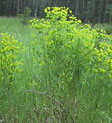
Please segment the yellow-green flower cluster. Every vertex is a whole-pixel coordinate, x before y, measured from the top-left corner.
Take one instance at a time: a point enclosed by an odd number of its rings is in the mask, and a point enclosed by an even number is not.
[[[17,40],[16,41],[14,37],[9,35],[5,33],[1,33],[0,36],[0,82],[12,83],[11,82],[13,81],[14,73],[16,73],[20,71],[21,71],[19,67],[22,63],[22,62],[17,60],[18,52],[19,51],[22,44],[23,43],[19,43]]]
[[[65,7],[49,7],[44,10],[47,15],[46,14],[46,18],[48,18],[52,20],[52,21],[61,20],[66,20],[67,18],[68,13],[69,9]],[[70,12],[71,12],[71,11],[70,10]]]
[[[102,42],[101,43],[100,41],[99,46],[98,48],[94,48],[94,57],[93,55],[94,59],[93,72],[104,74],[104,73],[108,76],[106,77],[111,77],[112,79],[112,45],[108,43]]]

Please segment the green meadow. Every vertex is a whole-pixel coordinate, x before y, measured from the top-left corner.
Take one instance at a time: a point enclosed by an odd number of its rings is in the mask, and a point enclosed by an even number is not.
[[[3,123],[112,123],[112,34],[110,29],[111,25],[105,24],[98,24],[92,27],[88,24],[83,24],[73,16],[68,17],[68,8],[59,8],[55,7],[51,9],[49,8],[45,9],[46,17],[45,19],[32,19],[29,23],[25,25],[21,23],[21,19],[18,17],[12,18],[14,17],[0,17],[0,122]],[[70,15],[73,12],[69,11]]]

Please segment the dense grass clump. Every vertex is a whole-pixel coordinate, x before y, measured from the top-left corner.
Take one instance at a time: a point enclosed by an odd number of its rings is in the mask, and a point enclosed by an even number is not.
[[[7,88],[0,87],[1,94],[0,95],[1,100],[0,105],[0,119],[4,122],[13,123],[11,122],[16,122],[45,123],[58,123],[76,123],[74,122],[83,123],[97,123],[101,122],[106,123],[112,123],[112,116],[111,118],[112,111],[112,106],[111,102],[112,98],[111,94],[112,82],[112,35],[108,35],[105,31],[98,29],[92,29],[90,25],[87,24],[83,25],[81,24],[81,20],[77,20],[72,14],[72,11],[67,8],[63,7],[58,8],[58,7],[45,8],[46,17],[43,19],[37,19],[31,20],[31,29],[29,30],[27,26],[22,27],[18,21],[19,28],[16,29],[17,33],[16,38],[23,42],[24,48],[20,46],[17,42],[16,46],[20,48],[23,52],[16,53],[17,57],[16,56],[14,60],[10,60],[11,64],[15,64],[15,61],[22,61],[19,59],[24,59],[22,66],[18,67],[22,69],[22,73],[17,73],[13,79],[13,83],[15,83],[10,85],[11,90],[4,93],[1,91]],[[11,47],[15,41],[14,38],[5,34],[2,34],[7,43],[11,37]],[[1,52],[4,46],[2,43],[3,46],[0,49],[0,54],[1,58],[6,56]],[[6,64],[10,69],[10,65],[6,59]],[[3,38],[0,39],[0,43],[3,42]],[[8,50],[7,53],[15,53]],[[6,83],[11,83],[8,79]],[[13,69],[15,70],[17,63]],[[32,35],[32,38],[29,36]],[[1,75],[4,77],[4,74]],[[26,33],[28,30],[28,34]]]

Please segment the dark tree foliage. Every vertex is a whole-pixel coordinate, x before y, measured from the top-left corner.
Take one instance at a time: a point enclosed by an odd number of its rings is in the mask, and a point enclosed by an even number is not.
[[[25,7],[29,7],[32,11],[32,16],[39,17],[41,17],[40,18],[45,16],[44,13],[43,9],[49,6],[65,6],[70,8],[73,12],[73,13],[77,18],[83,20],[81,21],[88,23],[86,22],[99,23],[103,23],[112,21],[112,0],[0,0],[0,16],[15,16],[21,14],[24,10]]]

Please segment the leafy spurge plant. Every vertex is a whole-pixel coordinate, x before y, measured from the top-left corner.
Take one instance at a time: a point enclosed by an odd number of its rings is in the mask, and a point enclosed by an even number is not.
[[[38,62],[40,62],[40,65],[42,69],[43,73],[46,77],[49,76],[48,79],[49,83],[51,80],[52,82],[58,84],[60,88],[61,87],[65,89],[66,84],[62,84],[65,83],[71,83],[67,85],[77,88],[76,87],[81,84],[80,83],[81,77],[87,72],[93,74],[91,73],[95,71],[104,72],[109,72],[109,76],[111,72],[111,64],[106,65],[107,61],[111,61],[112,56],[107,53],[112,51],[112,49],[110,48],[105,47],[106,44],[111,48],[111,44],[108,43],[112,41],[112,37],[108,35],[102,30],[97,31],[97,30],[91,28],[90,25],[84,24],[86,25],[82,25],[80,20],[78,20],[73,16],[71,11],[67,8],[63,7],[49,7],[45,9],[46,17],[45,19],[35,20],[31,20],[32,26],[33,28],[37,29],[37,35],[38,37],[35,36],[35,40],[33,42],[33,49],[35,49],[34,57],[40,56],[38,58]],[[103,45],[103,47],[100,46]],[[100,61],[98,60],[101,59]]]
[[[0,36],[0,84],[1,84],[8,88],[9,90],[14,81],[15,75],[16,74],[19,72],[21,72],[20,65],[23,63],[20,61],[18,61],[18,51],[19,51],[22,44],[20,43],[16,40],[15,39],[14,37],[5,33],[1,33]]]

